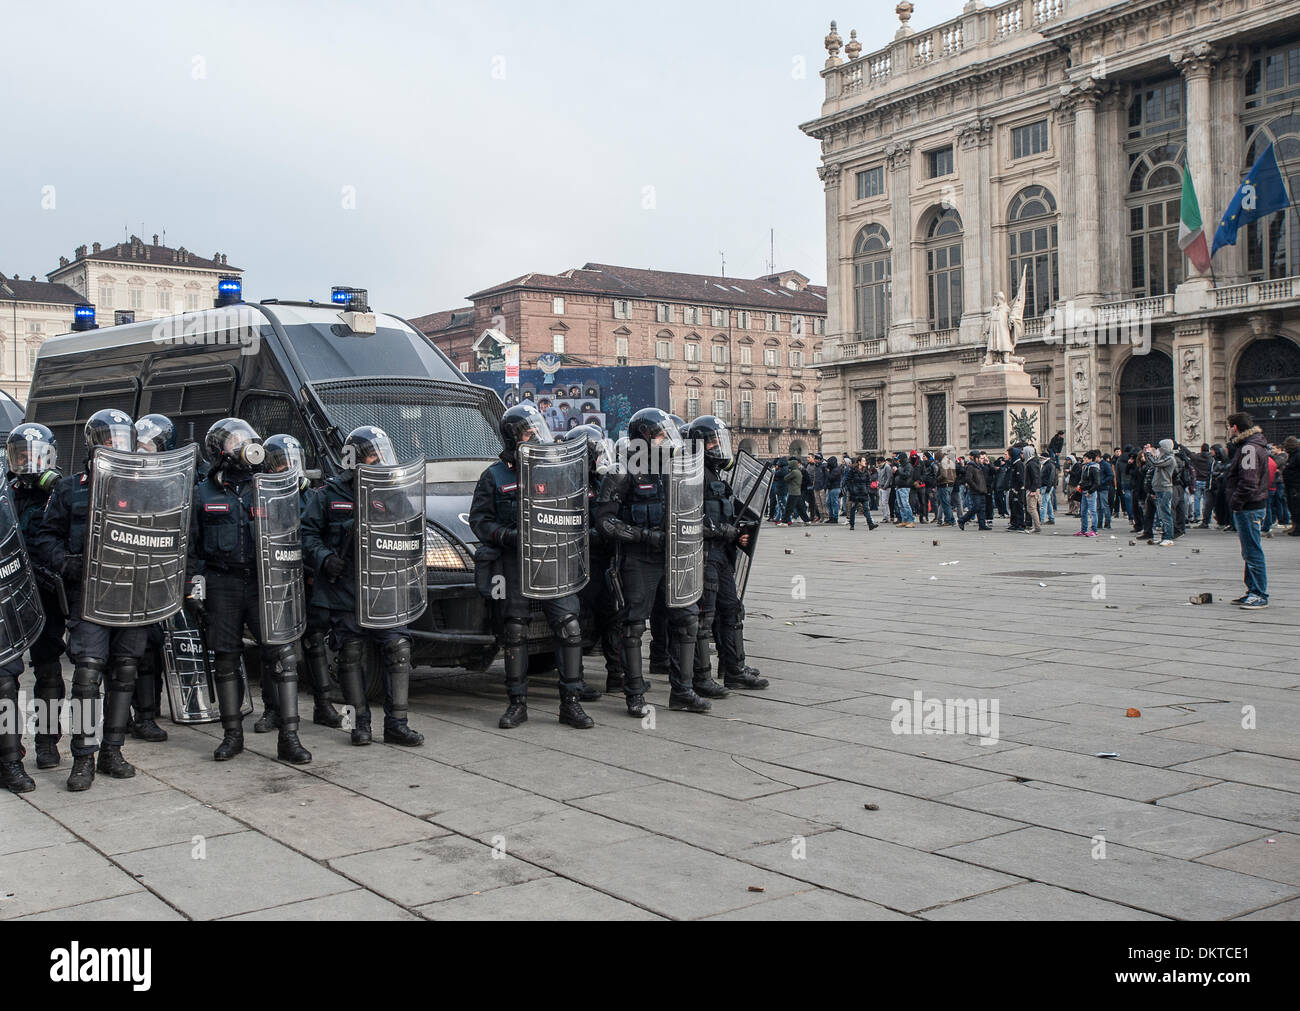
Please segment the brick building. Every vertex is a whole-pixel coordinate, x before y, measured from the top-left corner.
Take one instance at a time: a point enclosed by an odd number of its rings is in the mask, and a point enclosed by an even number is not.
[[[814,364],[820,360],[826,320],[825,290],[793,270],[751,280],[592,264],[555,275],[531,273],[469,295],[473,306],[412,320],[464,372],[503,367],[505,346],[519,344],[521,368],[536,368],[539,355],[555,352],[568,365],[595,367],[657,365],[669,371],[672,412],[688,419],[706,413],[722,417],[734,428],[737,445],[761,456],[819,451],[818,380]]]

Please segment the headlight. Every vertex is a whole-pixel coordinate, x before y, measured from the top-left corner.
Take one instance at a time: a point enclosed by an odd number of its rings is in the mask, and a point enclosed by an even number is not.
[[[426,565],[429,570],[462,572],[472,570],[472,560],[464,549],[433,526],[428,526],[426,530]]]

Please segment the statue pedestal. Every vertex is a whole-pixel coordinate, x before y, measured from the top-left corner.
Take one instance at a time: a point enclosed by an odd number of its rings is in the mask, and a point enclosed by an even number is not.
[[[1027,441],[1040,448],[1044,443],[1046,399],[1042,397],[1020,364],[1012,363],[984,366],[976,376],[973,390],[958,402],[967,413],[969,450],[1001,451],[1018,442]],[[1023,434],[1018,434],[1017,427],[1033,429]]]

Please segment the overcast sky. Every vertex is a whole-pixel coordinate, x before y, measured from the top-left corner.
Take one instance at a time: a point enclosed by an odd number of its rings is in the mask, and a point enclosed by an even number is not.
[[[767,271],[769,229],[776,229],[776,267],[795,268],[824,284],[824,214],[817,145],[797,128],[820,113],[824,36],[833,17],[846,41],[854,27],[868,51],[885,46],[898,26],[893,0],[599,3],[586,0],[445,2],[137,2],[14,4],[6,11],[0,82],[8,144],[0,172],[0,272],[42,276],[80,245],[159,233],[205,257],[219,250],[245,270],[247,297],[325,298],[332,283],[369,287],[376,308],[412,316],[461,305],[466,294],[529,271],[555,272],[591,261],[694,272],[717,272],[725,250],[727,275],[753,277]],[[913,26],[926,27],[960,13],[963,0],[918,0]]]

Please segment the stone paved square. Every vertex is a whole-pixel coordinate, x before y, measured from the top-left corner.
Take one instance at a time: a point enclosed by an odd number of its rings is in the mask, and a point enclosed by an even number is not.
[[[124,752],[141,767],[135,781],[99,780],[86,795],[63,791],[68,768],[36,773],[36,793],[0,797],[0,918],[535,919],[999,919],[1300,918],[1296,811],[1300,810],[1299,568],[1294,540],[1266,539],[1274,606],[1261,613],[1187,603],[1193,593],[1237,596],[1241,568],[1235,538],[1194,530],[1172,550],[1129,546],[1127,535],[1080,542],[1063,523],[1042,536],[883,527],[874,533],[823,526],[766,530],[747,601],[748,656],[774,688],[716,702],[709,717],[669,712],[664,678],[655,677],[653,730],[626,716],[620,698],[589,704],[597,729],[579,733],[557,724],[554,681],[534,679],[530,721],[516,732],[500,731],[500,663],[483,675],[422,671],[413,690],[413,721],[429,738],[425,749],[351,748],[344,734],[304,724],[303,737],[317,761],[295,768],[274,760],[274,737],[249,737],[250,752],[223,766],[210,761],[214,729],[167,726],[173,739],[158,746],[129,741]],[[911,707],[915,691],[927,698],[998,702],[997,743],[966,734],[895,734],[895,704]],[[193,836],[206,837],[206,860],[191,859]],[[1094,599],[1095,577],[1104,577],[1105,599]]]

